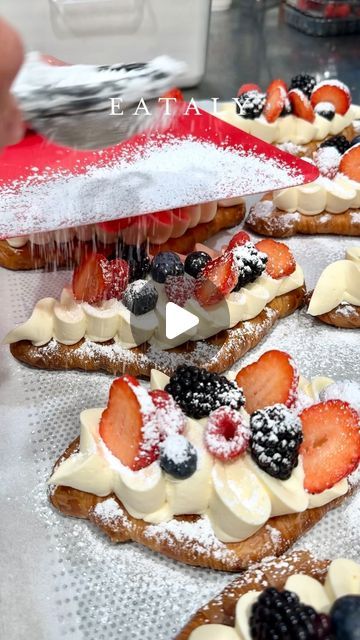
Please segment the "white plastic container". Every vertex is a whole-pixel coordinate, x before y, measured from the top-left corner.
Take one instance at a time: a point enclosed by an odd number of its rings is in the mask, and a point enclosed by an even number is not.
[[[181,83],[183,87],[195,85],[202,79],[205,69],[211,0],[15,0],[1,0],[1,14],[19,30],[24,40],[27,50],[38,50],[56,57],[70,63],[111,64],[118,62],[136,62],[146,61],[158,55],[165,54],[186,62],[188,66],[188,72]]]

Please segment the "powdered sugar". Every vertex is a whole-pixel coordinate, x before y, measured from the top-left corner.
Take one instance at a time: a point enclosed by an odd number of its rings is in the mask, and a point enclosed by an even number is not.
[[[320,394],[320,399],[323,400],[336,399],[340,399],[349,403],[360,412],[360,384],[353,380],[340,380],[326,387]]]
[[[337,173],[341,158],[341,155],[335,146],[328,146],[320,148],[315,152],[314,157],[316,164],[320,171],[321,175],[325,176],[330,179],[335,177]]]
[[[189,455],[189,441],[183,436],[178,434],[174,434],[168,436],[164,442],[160,445],[161,454],[165,456],[176,464],[179,465],[183,463],[188,459]]]
[[[239,412],[227,407],[221,407],[211,413],[206,424],[205,435],[205,444],[210,453],[216,458],[226,461],[239,457],[247,448],[250,437],[250,431],[242,416]]]

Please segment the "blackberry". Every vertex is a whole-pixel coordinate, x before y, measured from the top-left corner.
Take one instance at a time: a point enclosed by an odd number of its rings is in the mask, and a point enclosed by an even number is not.
[[[296,89],[300,89],[309,99],[316,84],[316,78],[310,75],[302,73],[295,76],[291,79],[290,88],[289,90]]]
[[[139,245],[130,245],[124,244],[120,246],[119,256],[129,264],[129,278],[130,282],[140,279],[145,279],[151,267],[151,260],[147,253],[147,246],[145,242]]]
[[[237,246],[232,250],[235,260],[238,272],[238,281],[233,291],[237,291],[242,287],[254,281],[262,274],[266,267],[268,257],[265,253],[258,251],[254,244],[252,242],[248,242],[243,245]]]
[[[196,251],[187,255],[184,265],[185,272],[195,278],[198,276],[208,262],[212,260],[209,254],[203,251]]]
[[[320,144],[320,148],[329,147],[334,147],[338,150],[341,155],[345,153],[349,149],[351,145],[350,143],[344,135],[337,135],[329,138]]]
[[[334,119],[335,113],[335,108],[333,104],[329,102],[319,102],[315,107],[314,109],[315,113],[324,118],[330,121]]]
[[[197,453],[195,447],[183,436],[175,433],[174,435],[168,436],[165,441],[160,444],[160,460],[159,458],[160,467],[167,473],[177,479],[185,479],[191,477],[195,472],[197,468]]]
[[[181,365],[175,371],[165,389],[174,399],[183,411],[190,417],[197,419],[207,416],[213,411],[222,406],[228,406],[234,409],[240,409],[244,404],[244,398],[242,390],[238,387],[236,383],[228,381],[226,377],[215,373],[208,372],[204,369],[195,366]]]
[[[154,309],[158,299],[158,293],[153,283],[143,280],[136,280],[127,286],[123,294],[122,301],[125,307],[132,313],[137,316],[142,315]]]
[[[251,456],[259,467],[271,476],[284,481],[289,478],[293,469],[297,466],[299,449],[303,438],[300,421],[284,404],[276,404],[254,412],[250,418],[250,446]]]
[[[175,252],[167,251],[168,252],[162,251],[157,254],[154,258],[151,267],[151,274],[155,282],[162,283],[166,281],[167,276],[178,276],[183,275],[184,271],[184,267],[181,261],[179,256]]]
[[[331,622],[329,616],[317,613],[312,607],[302,604],[296,594],[286,590],[280,591],[270,586],[262,592],[252,607],[249,622],[251,636],[253,640],[290,640],[335,640],[331,630]]]
[[[237,98],[236,107],[236,113],[246,119],[254,119],[260,116],[264,108],[266,99],[266,95],[257,91],[253,90],[254,91],[249,91],[242,94]]]

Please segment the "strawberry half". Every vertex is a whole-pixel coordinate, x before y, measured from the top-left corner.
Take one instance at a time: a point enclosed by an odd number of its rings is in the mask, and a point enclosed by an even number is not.
[[[167,276],[165,283],[165,290],[168,300],[181,307],[184,307],[187,301],[194,295],[195,283],[195,279],[191,276],[186,273],[179,276]]]
[[[184,97],[182,92],[179,88],[175,87],[174,87],[161,96],[163,98],[174,98],[178,101],[180,102],[184,101]]]
[[[287,93],[288,89],[286,82],[282,79],[278,78],[279,79],[274,79],[269,85],[267,89],[267,94],[269,94],[276,88],[283,88],[284,92]]]
[[[150,465],[158,456],[159,435],[156,428],[155,415],[155,406],[148,392],[140,386],[138,381],[131,376],[126,375],[115,380],[111,385],[108,404],[101,417],[99,433],[107,448],[126,466],[135,471]],[[140,402],[143,396],[144,402]]]
[[[319,102],[329,102],[333,104],[337,113],[343,115],[346,113],[350,106],[351,102],[351,96],[350,91],[346,85],[337,80],[328,80],[321,82],[315,86],[311,95],[311,104],[314,108]]]
[[[239,412],[229,407],[225,406],[217,409],[210,414],[204,433],[204,439],[205,445],[211,455],[217,459],[226,462],[239,457],[247,449],[250,437],[250,431]]]
[[[149,392],[150,395],[155,406],[155,413],[159,434],[160,443],[162,442],[169,436],[183,433],[185,429],[187,421],[187,418],[172,396],[164,390],[154,390]]]
[[[358,414],[349,404],[340,400],[327,400],[304,409],[300,415],[303,433],[303,441],[300,450],[302,456],[305,476],[304,487],[309,493],[319,493],[330,488],[353,471],[358,466],[360,459],[360,427]]]
[[[102,254],[94,253],[85,258],[75,269],[73,274],[72,287],[75,299],[80,302],[96,303],[106,299],[109,280],[108,267],[108,261]]]
[[[277,350],[272,350],[265,353],[255,362],[247,366],[240,370],[236,377],[236,382],[243,390],[245,398],[245,407],[249,415],[260,409],[277,404],[283,404],[287,407],[291,407],[295,403],[299,379],[298,373],[289,355],[285,352]]]
[[[258,84],[248,83],[246,84],[241,85],[237,93],[237,95],[238,97],[245,93],[249,92],[250,91],[256,91],[260,93],[261,91],[261,89]]]
[[[268,261],[266,267],[266,272],[274,279],[279,279],[287,276],[294,272],[296,268],[296,261],[288,246],[283,243],[270,239],[264,239],[255,244],[258,250],[265,253],[268,257]]]
[[[313,122],[315,118],[314,110],[312,104],[304,93],[299,89],[295,88],[290,91],[288,95],[292,108],[293,113],[298,117],[310,122]]]
[[[123,219],[100,222],[97,224],[106,231],[112,233],[119,233],[122,229],[126,228],[132,224],[133,220],[133,218],[123,218]]]
[[[234,235],[230,241],[228,245],[228,249],[229,251],[237,246],[241,246],[251,241],[251,239],[248,233],[244,231],[240,231]]]
[[[119,258],[109,261],[107,267],[108,273],[108,277],[107,298],[109,299],[114,298],[118,300],[121,300],[123,293],[127,286],[129,282],[129,267],[128,263],[124,260]]]
[[[199,303],[203,306],[209,306],[221,301],[224,297],[234,289],[238,279],[238,273],[236,267],[236,263],[234,258],[232,252],[226,252],[221,256],[207,263],[201,273],[200,277],[196,280],[194,294]]]
[[[285,105],[287,97],[287,92],[284,88],[284,82],[281,80],[274,80],[269,87],[267,94],[265,106],[263,112],[263,114],[267,121],[270,123],[274,122],[281,114]]]
[[[345,175],[352,180],[360,182],[360,142],[347,150],[343,155],[340,162],[339,167],[339,171]]]

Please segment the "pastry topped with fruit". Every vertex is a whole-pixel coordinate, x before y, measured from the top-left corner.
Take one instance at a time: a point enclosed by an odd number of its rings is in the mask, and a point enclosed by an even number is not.
[[[360,328],[360,245],[347,248],[344,260],[339,260],[328,265],[323,272],[320,277],[311,296],[308,311],[309,314],[326,323],[341,328],[347,328],[351,329]]]
[[[126,375],[112,382],[107,407],[82,411],[80,441],[75,441],[61,457],[49,481],[53,487],[50,497],[52,504],[66,514],[91,519],[115,541],[132,539],[179,560],[191,564],[229,570],[239,570],[269,554],[279,555],[349,492],[348,476],[357,469],[360,458],[360,430],[358,409],[339,397],[339,390],[331,379],[300,380],[297,368],[287,353],[279,351],[268,351],[259,360],[241,369],[235,380],[189,365],[181,365],[170,378],[159,372],[152,372],[151,391],[144,389],[136,378]],[[319,395],[332,386],[327,400],[321,400]]]
[[[308,160],[318,167],[320,175],[314,182],[301,186],[266,194],[251,210],[247,220],[248,227],[263,235],[277,237],[288,237],[297,233],[306,234],[328,234],[360,236],[360,135],[355,136],[350,142],[344,135],[337,135],[324,140]]]
[[[314,559],[308,552],[298,551],[286,556],[277,563],[271,558],[254,569],[251,569],[235,580],[220,594],[196,613],[175,640],[273,640],[357,640],[360,626],[360,565],[352,559],[339,558],[330,561]]]
[[[273,80],[264,93],[257,84],[244,84],[239,88],[237,98],[230,103],[225,103],[217,115],[224,120],[245,131],[267,142],[283,145],[286,150],[297,155],[305,155],[308,147],[316,148],[318,142],[332,135],[343,134],[351,139],[355,134],[353,122],[360,119],[360,106],[353,105],[349,88],[338,80],[325,80],[318,83],[315,77],[307,74],[299,74],[291,79],[289,85],[282,79]]]
[[[125,245],[121,257],[111,260],[98,253],[91,254],[75,269],[71,285],[64,287],[59,300],[46,297],[37,303],[29,320],[11,331],[5,338],[14,356],[28,364],[44,368],[81,368],[87,370],[105,369],[110,372],[149,376],[153,367],[171,374],[182,361],[205,366],[211,371],[223,371],[230,366],[245,352],[259,342],[277,320],[298,308],[304,300],[304,278],[302,270],[286,245],[272,240],[263,240],[254,244],[246,232],[238,232],[221,253],[200,245],[186,257],[170,251],[160,252],[151,258],[145,246]],[[166,329],[167,305],[171,301],[198,318],[198,324],[172,338],[168,338]]]

